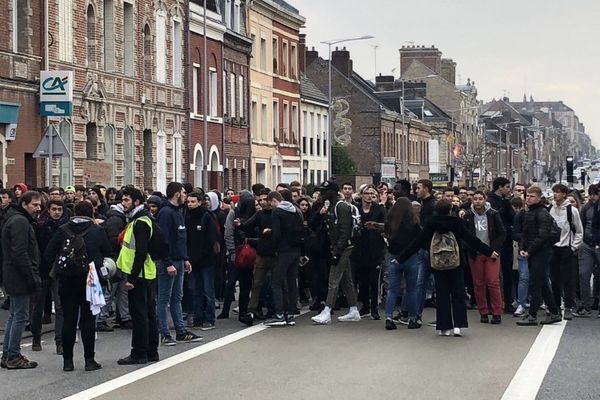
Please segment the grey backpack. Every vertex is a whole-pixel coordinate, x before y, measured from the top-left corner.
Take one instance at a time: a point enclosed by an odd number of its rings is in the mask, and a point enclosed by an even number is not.
[[[434,232],[430,247],[430,262],[433,269],[442,271],[445,270],[449,270],[457,268],[460,264],[460,249],[454,233],[450,232],[444,233]]]

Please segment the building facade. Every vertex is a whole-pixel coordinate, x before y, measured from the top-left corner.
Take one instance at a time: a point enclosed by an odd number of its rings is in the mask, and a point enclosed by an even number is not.
[[[323,94],[306,75],[302,74],[301,77],[301,147],[302,181],[305,184],[312,184],[317,185],[328,179],[328,157],[329,150],[328,146],[329,140],[328,97]]]

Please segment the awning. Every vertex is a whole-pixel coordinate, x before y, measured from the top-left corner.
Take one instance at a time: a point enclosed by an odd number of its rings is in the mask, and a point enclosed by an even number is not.
[[[20,104],[16,103],[0,102],[0,124],[17,124],[18,119]]]

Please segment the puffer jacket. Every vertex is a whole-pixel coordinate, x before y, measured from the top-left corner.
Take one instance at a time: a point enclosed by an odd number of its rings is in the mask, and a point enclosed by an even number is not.
[[[340,255],[347,247],[351,246],[352,229],[353,225],[351,205],[342,201],[329,208],[328,219],[328,232],[332,249],[332,253],[335,255]]]
[[[26,295],[31,294],[38,290],[41,286],[41,280],[39,272],[40,256],[34,225],[34,220],[25,209],[19,206],[11,206],[7,209],[4,219],[5,221],[2,230],[3,277],[4,288],[9,295]]]
[[[524,214],[523,221],[523,233],[521,242],[519,248],[527,252],[531,256],[543,250],[549,250],[553,244],[550,240],[551,232],[553,225],[553,218],[542,203],[540,203],[529,206],[529,210]]]

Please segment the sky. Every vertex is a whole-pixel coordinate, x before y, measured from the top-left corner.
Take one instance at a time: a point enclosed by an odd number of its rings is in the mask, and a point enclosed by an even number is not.
[[[507,96],[513,101],[522,101],[523,93],[537,101],[553,101],[562,100],[576,112],[596,147],[600,147],[600,113],[598,109],[600,94],[600,0],[504,0],[500,1],[480,0],[429,0],[425,1],[385,0],[288,0],[307,20],[302,31],[307,34],[307,46],[314,48],[327,59],[327,47],[321,41],[373,35],[373,39],[343,44],[350,52],[355,70],[365,78],[373,80],[377,74],[399,76],[399,49],[404,45],[434,45],[441,51],[444,58],[452,58],[457,64],[457,84],[466,82],[468,77],[475,82],[480,100],[488,101]]]

